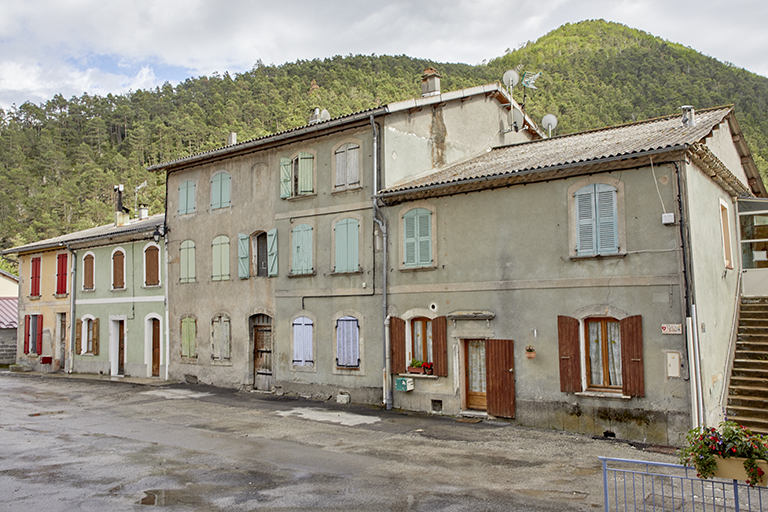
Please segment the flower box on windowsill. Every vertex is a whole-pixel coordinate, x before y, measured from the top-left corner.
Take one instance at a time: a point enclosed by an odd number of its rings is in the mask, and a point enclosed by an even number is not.
[[[421,367],[413,367],[409,366],[408,368],[407,366],[407,372],[410,373],[418,374],[422,374],[424,373],[424,369]]]
[[[744,465],[745,458],[736,457],[732,458],[723,458],[716,456],[717,466],[713,476],[726,479],[737,480],[744,482],[749,478],[745,470]],[[756,464],[763,470],[764,475],[768,475],[768,461],[758,459]],[[762,481],[754,483],[754,485],[761,486],[766,486],[768,481],[768,476],[763,476]]]

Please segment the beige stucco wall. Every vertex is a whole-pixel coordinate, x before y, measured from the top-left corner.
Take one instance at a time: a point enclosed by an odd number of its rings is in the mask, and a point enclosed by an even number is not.
[[[18,297],[19,291],[19,286],[17,281],[6,276],[0,273],[0,297]]]
[[[734,144],[728,121],[726,120],[716,127],[711,134],[706,140],[707,147],[719,158],[728,169],[732,173],[743,183],[748,186],[748,180],[745,172],[741,164],[741,158]]]

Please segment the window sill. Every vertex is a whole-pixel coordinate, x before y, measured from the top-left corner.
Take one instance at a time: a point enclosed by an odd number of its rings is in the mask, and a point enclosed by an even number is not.
[[[67,298],[69,294],[68,293],[65,293],[61,294],[53,294],[53,297],[57,299],[66,298]]]
[[[438,266],[434,265],[429,265],[427,266],[414,266],[412,267],[400,266],[399,270],[401,271],[408,272],[429,271],[436,270]]]
[[[337,366],[334,368],[338,371],[351,371],[356,372],[360,371],[360,367],[349,367]]]
[[[233,366],[233,362],[229,359],[212,359],[212,365],[215,366]]]
[[[603,398],[616,399],[629,400],[632,398],[631,396],[623,395],[622,392],[615,392],[599,391],[590,390],[586,391],[578,392],[573,393],[577,396],[593,398]]]
[[[317,197],[317,193],[312,192],[314,193],[308,194],[301,194],[282,198],[283,200],[290,201],[299,201],[304,199],[308,199]]]
[[[179,218],[187,218],[193,216],[197,212],[195,211],[191,211],[193,212],[178,213],[177,216]]]
[[[41,295],[32,295],[28,296],[29,300],[39,300],[41,299]]]
[[[313,269],[313,271],[306,273],[294,273],[292,272],[287,274],[288,279],[289,278],[293,278],[308,277],[316,276],[316,273]]]
[[[126,288],[122,287],[124,288],[111,288],[110,291],[113,292],[125,292],[126,290]]]
[[[628,254],[625,252],[618,252],[620,253],[608,254],[582,255],[572,254],[570,256],[570,260],[587,260],[591,259],[614,258],[623,258]]]
[[[228,276],[224,277],[222,277],[217,279],[212,277],[211,280],[213,282],[225,282],[230,280],[230,277]]]
[[[198,359],[195,357],[188,357],[182,356],[181,359],[180,363],[183,364],[198,364]]]
[[[189,279],[187,280],[179,280],[179,284],[190,284],[198,282],[195,280],[197,279]]]
[[[342,194],[348,192],[356,192],[362,190],[363,186],[359,184],[354,184],[354,185],[334,187],[334,190],[332,191],[332,195]]]
[[[410,373],[400,373],[396,375],[399,377],[410,377],[418,379],[423,379],[436,380],[440,377],[438,376],[433,374],[433,375],[424,374]]]
[[[141,288],[146,289],[157,289],[162,288],[162,285],[158,284],[156,285],[145,285]]]
[[[91,293],[96,291],[95,287],[90,289],[81,289],[81,293]]]
[[[340,271],[336,272],[336,271],[330,273],[331,276],[355,275],[359,274],[363,274],[363,270],[361,269],[357,269],[359,270],[347,271]]]
[[[230,210],[232,206],[231,203],[230,205],[218,207],[219,208],[212,208],[210,209],[211,213],[226,210]]]

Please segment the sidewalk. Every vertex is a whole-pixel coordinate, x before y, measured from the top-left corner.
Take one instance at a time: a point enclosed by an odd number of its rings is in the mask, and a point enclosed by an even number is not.
[[[176,381],[169,381],[163,380],[158,377],[150,378],[114,376],[95,374],[68,373],[64,372],[36,372],[32,371],[18,372],[14,372],[7,368],[0,368],[0,374],[23,377],[34,377],[60,379],[67,379],[79,381],[119,382],[123,383],[148,386],[163,386],[179,383]]]

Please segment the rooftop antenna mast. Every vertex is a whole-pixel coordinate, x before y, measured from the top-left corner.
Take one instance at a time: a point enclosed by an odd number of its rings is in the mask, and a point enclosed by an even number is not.
[[[509,131],[518,131],[525,128],[525,108],[527,100],[527,89],[532,89],[536,90],[535,82],[542,74],[542,72],[533,73],[528,71],[524,72],[520,75],[523,65],[519,64],[516,69],[511,69],[505,72],[502,79],[504,84],[507,86],[507,91],[510,97],[513,98],[512,91],[517,84],[521,82],[524,94],[522,103],[519,110],[514,105],[511,107],[510,124],[511,128]],[[557,125],[557,118],[552,114],[547,114],[542,121],[543,125],[548,128],[550,138],[552,131]]]
[[[145,181],[136,187],[135,186],[134,203],[134,212],[137,217],[138,217],[137,201],[138,191],[143,188],[147,186],[147,182],[145,179]]]

